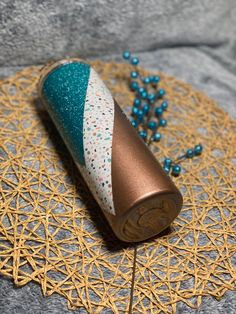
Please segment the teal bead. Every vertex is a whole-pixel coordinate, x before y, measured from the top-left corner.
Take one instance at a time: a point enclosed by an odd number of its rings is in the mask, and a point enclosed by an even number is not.
[[[160,141],[162,136],[161,135],[159,132],[157,132],[152,136],[152,140],[157,142]]]
[[[165,158],[164,161],[164,166],[166,166],[170,167],[172,163],[172,159],[168,158]]]
[[[147,99],[150,101],[154,101],[155,99],[155,94],[154,93],[150,93],[149,95],[148,93]]]
[[[150,108],[151,107],[147,104],[146,103],[143,107],[143,111],[145,115],[149,112]]]
[[[153,81],[153,77],[155,76],[149,76],[150,81],[152,84]]]
[[[160,119],[159,124],[159,126],[164,127],[167,125],[167,121],[164,119]]]
[[[155,85],[156,84],[160,81],[160,77],[158,76],[152,76],[152,81]]]
[[[145,84],[149,84],[150,82],[150,78],[149,77],[145,77],[143,80],[144,85]]]
[[[141,130],[140,132],[139,130],[139,135],[142,139],[146,139],[147,137],[147,132],[143,130]]]
[[[135,98],[137,99],[134,99],[133,106],[135,107],[139,107],[141,104],[141,100],[139,98]]]
[[[137,57],[133,57],[131,60],[131,64],[136,66],[137,65],[139,64],[139,59]]]
[[[149,121],[147,125],[149,129],[154,130],[157,128],[157,122],[153,121]]]
[[[177,176],[179,175],[181,171],[181,167],[180,166],[176,164],[177,165],[173,165],[172,168],[172,175]]]
[[[138,124],[139,123],[135,120],[132,120],[131,123],[134,128],[137,128]]]
[[[136,91],[139,87],[138,83],[136,81],[132,81],[130,85],[131,90]]]
[[[146,99],[148,95],[146,91],[143,91],[141,94],[141,98],[144,99]]]
[[[123,59],[128,60],[129,59],[131,54],[130,53],[129,51],[124,51],[123,54]]]
[[[132,115],[135,116],[138,114],[139,110],[137,107],[133,107],[132,110]]]
[[[160,89],[157,94],[158,99],[159,98],[162,98],[165,94],[165,90],[164,89]]]
[[[137,114],[136,114],[139,121],[142,121],[144,116],[144,112],[142,110],[138,110]]]
[[[161,107],[163,111],[167,110],[168,106],[168,102],[167,101],[163,101],[161,105]]]
[[[166,166],[164,166],[163,169],[165,172],[165,173],[169,174],[170,170],[170,167]]]
[[[137,71],[133,71],[130,73],[130,77],[133,78],[137,78],[138,76],[138,72]]]
[[[189,158],[193,158],[194,156],[194,150],[192,149],[188,149],[186,153],[186,157]]]
[[[202,153],[203,147],[201,144],[199,144],[195,146],[194,149],[194,154],[196,155],[200,155]]]
[[[138,91],[139,93],[140,94],[141,94],[145,91],[147,90],[143,87],[139,87]]]
[[[158,118],[159,117],[163,114],[163,109],[161,107],[157,107],[156,109],[155,107],[155,114]]]

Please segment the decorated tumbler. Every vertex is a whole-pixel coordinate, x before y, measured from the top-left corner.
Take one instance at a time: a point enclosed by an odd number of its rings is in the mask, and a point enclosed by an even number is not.
[[[102,80],[93,68],[86,62],[76,59],[61,60],[43,68],[39,86],[39,92],[44,104],[69,150],[79,170],[117,237],[125,242],[135,242],[144,240],[159,233],[171,224],[180,211],[182,204],[182,197],[179,191],[160,165],[143,140],[139,136],[123,112]]]

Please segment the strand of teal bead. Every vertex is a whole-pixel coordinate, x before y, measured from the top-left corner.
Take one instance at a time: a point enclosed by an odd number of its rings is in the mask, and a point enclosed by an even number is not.
[[[168,108],[168,101],[163,99],[166,93],[165,90],[158,87],[160,80],[159,76],[153,76],[142,77],[138,71],[137,66],[139,63],[139,59],[131,55],[130,51],[123,51],[123,58],[131,64],[134,68],[130,73],[131,82],[130,83],[130,88],[135,94],[131,114],[134,119],[131,120],[131,124],[136,128],[140,137],[149,145],[153,142],[159,142],[163,136],[161,134],[158,128],[167,126],[167,120],[163,118],[163,114]],[[163,162],[163,168],[166,173],[177,177],[181,172],[180,162],[187,158],[192,158],[195,156],[201,155],[203,148],[201,144],[197,144],[193,149],[188,149],[185,154],[180,156],[174,161],[169,158],[165,158]],[[148,130],[152,132],[148,137]]]
[[[130,72],[130,76],[131,80],[130,85],[131,90],[135,93],[135,97],[133,103],[132,111],[131,113],[134,119],[131,122],[132,124],[138,131],[139,136],[150,145],[153,141],[157,142],[161,140],[162,136],[158,129],[161,127],[166,127],[167,123],[166,119],[163,118],[163,113],[167,110],[168,106],[168,102],[166,100],[162,100],[165,94],[166,94],[164,89],[158,89],[158,84],[160,80],[160,76],[152,76],[142,77],[137,68],[138,63],[139,65],[139,60],[137,57],[133,57],[129,51],[123,51],[123,58],[128,61],[133,65],[134,69]],[[160,106],[156,107],[157,102],[161,101]],[[151,135],[149,135],[148,130],[151,130]]]
[[[201,155],[202,151],[203,151],[203,147],[201,144],[197,144],[193,149],[191,148],[186,151],[186,153],[180,156],[174,161],[171,161],[173,160],[169,158],[165,158],[163,162],[163,167],[164,171],[168,174],[170,173],[170,170],[173,176],[178,176],[181,172],[181,166],[178,164],[182,161],[187,158],[193,158],[193,157]]]

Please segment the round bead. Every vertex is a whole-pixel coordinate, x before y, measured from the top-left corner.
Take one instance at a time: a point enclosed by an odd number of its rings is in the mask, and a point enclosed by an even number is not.
[[[138,110],[137,114],[136,114],[138,119],[140,120],[138,121],[142,121],[144,114],[142,110]]]
[[[148,95],[146,91],[143,91],[141,94],[142,99],[146,99]]]
[[[147,132],[143,130],[139,131],[139,136],[144,139],[148,138],[147,137]]]
[[[138,65],[139,63],[139,59],[137,57],[133,57],[131,60],[131,64],[134,65]]]
[[[159,98],[162,98],[165,94],[165,90],[164,89],[160,89],[157,94],[158,99]]]
[[[167,121],[164,119],[160,119],[159,124],[159,126],[164,127],[167,125]]]
[[[130,57],[130,52],[128,51],[124,51],[123,54],[123,59],[128,60]]]
[[[167,101],[163,101],[161,105],[161,107],[163,111],[167,110],[168,106],[168,102]]]
[[[194,149],[194,154],[196,155],[200,155],[202,153],[203,147],[201,144],[199,144],[195,146]]]
[[[134,99],[133,106],[135,107],[139,107],[141,104],[141,100],[139,98],[135,98],[137,99]]]
[[[137,88],[139,87],[137,82],[136,81],[132,81],[130,85],[131,90],[135,91],[135,90],[139,89]]]
[[[178,165],[173,165],[172,170],[172,175],[177,176],[179,175],[181,171],[181,167]]]
[[[144,87],[139,87],[138,91],[141,95],[144,91],[146,91]]]
[[[152,137],[153,141],[156,141],[157,142],[161,140],[161,134],[158,132],[156,132]]]
[[[158,76],[152,76],[152,82],[156,84],[160,81],[160,77]]]
[[[147,125],[149,129],[154,130],[157,128],[157,123],[154,121],[149,121]]]
[[[137,128],[138,124],[139,123],[135,120],[132,120],[131,123],[134,128]]]
[[[144,104],[143,109],[144,114],[147,114],[149,112],[150,108],[151,107],[147,104]]]
[[[133,107],[132,110],[132,115],[136,116],[137,115],[139,111],[137,107]]]
[[[172,163],[172,159],[168,158],[165,158],[164,161],[164,166],[166,166],[170,167]]]
[[[186,153],[186,157],[189,158],[193,158],[194,156],[194,150],[192,149],[188,149]]]
[[[153,77],[155,76],[149,76],[150,81],[152,84],[153,81]]]
[[[138,72],[137,71],[133,71],[130,73],[130,77],[133,78],[137,78],[138,76]]]
[[[170,170],[170,167],[166,166],[164,166],[163,169],[165,172],[165,173],[169,174]]]
[[[163,109],[161,107],[157,107],[156,109],[155,107],[155,114],[158,118],[159,117],[163,114]]]
[[[154,93],[150,93],[150,95],[149,93],[147,97],[149,101],[154,101],[155,99],[155,94]]]
[[[149,84],[150,82],[150,78],[149,77],[145,77],[143,80],[144,85],[145,84]]]

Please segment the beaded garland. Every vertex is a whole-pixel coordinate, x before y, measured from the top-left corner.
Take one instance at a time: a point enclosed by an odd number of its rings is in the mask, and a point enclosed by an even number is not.
[[[130,73],[131,82],[130,83],[130,89],[135,93],[131,114],[133,118],[131,121],[132,126],[137,130],[140,137],[149,145],[153,142],[160,142],[162,135],[159,130],[159,129],[167,126],[167,120],[163,118],[164,113],[168,108],[169,104],[167,100],[162,98],[166,95],[165,90],[158,87],[158,83],[161,81],[159,75],[142,77],[139,73],[137,66],[139,63],[139,58],[133,57],[129,51],[123,51],[123,59],[130,62],[130,63],[134,68]],[[169,158],[165,158],[163,162],[163,168],[166,173],[177,177],[181,172],[180,162],[187,158],[192,158],[201,155],[203,148],[202,144],[197,144],[194,148],[190,148],[182,155],[178,157],[173,161]]]

